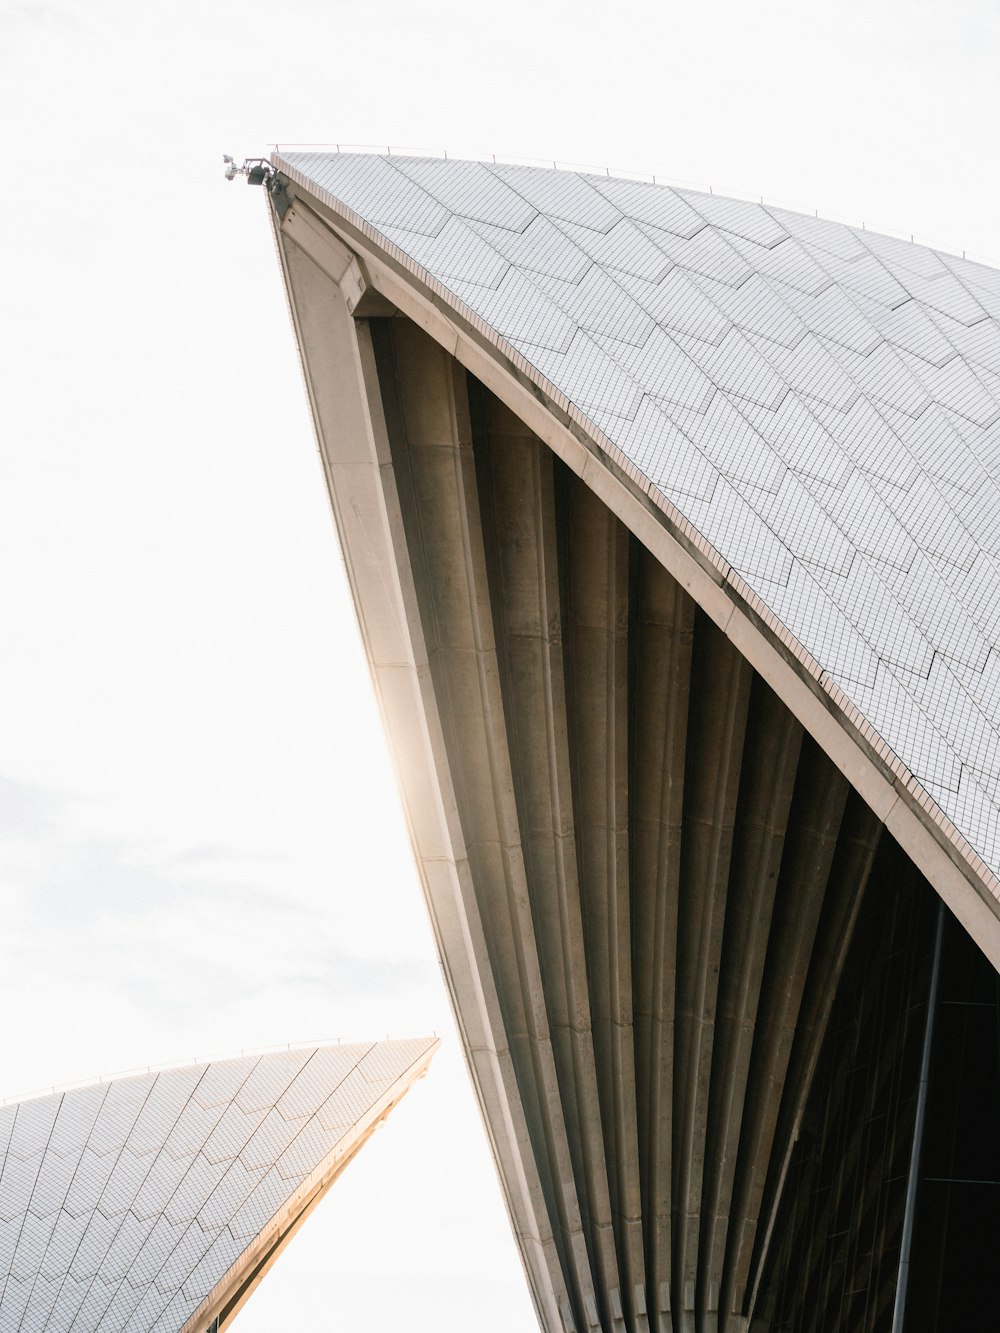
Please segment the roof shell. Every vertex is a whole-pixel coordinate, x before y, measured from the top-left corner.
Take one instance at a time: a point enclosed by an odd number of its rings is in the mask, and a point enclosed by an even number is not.
[[[912,775],[995,877],[1000,868],[1000,271],[914,244],[776,208],[643,182],[518,166],[353,154],[287,153],[277,160],[417,275],[428,278],[616,456],[725,568],[738,576],[811,660],[827,691],[849,704],[905,776]]]
[[[200,1330],[234,1299],[240,1304],[285,1237],[400,1096],[425,1071],[436,1042],[433,1038],[291,1050],[139,1075],[0,1107],[0,1328],[33,1333],[132,1329],[142,1333]]]

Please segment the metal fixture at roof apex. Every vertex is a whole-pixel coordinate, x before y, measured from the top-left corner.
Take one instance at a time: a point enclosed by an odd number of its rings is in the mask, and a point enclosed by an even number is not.
[[[239,174],[245,176],[248,184],[253,185],[263,185],[273,174],[273,169],[270,163],[264,158],[246,158],[240,168],[236,166],[234,159],[231,155],[224,155],[223,159],[225,166],[225,178],[230,181],[234,180]]]

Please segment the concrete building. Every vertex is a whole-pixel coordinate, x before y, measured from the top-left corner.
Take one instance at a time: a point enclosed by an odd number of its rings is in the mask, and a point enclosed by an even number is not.
[[[228,1327],[288,1241],[360,1148],[427,1067],[439,1043],[435,1038],[291,1050],[143,1074],[0,1106],[0,1330],[29,1333],[214,1333]]]
[[[334,153],[278,153],[264,177],[333,508],[443,964],[540,1321],[546,1332],[966,1328],[989,1324],[1000,1197],[996,968],[1000,950],[1000,273],[981,264],[789,211],[641,182],[520,166]]]

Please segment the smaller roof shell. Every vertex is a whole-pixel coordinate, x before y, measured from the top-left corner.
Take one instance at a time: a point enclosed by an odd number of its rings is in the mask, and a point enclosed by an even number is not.
[[[144,1074],[0,1106],[0,1327],[13,1333],[105,1333],[203,1333],[217,1318],[222,1328],[245,1301],[288,1238],[382,1119],[426,1069],[439,1041],[426,1038],[290,1050]]]

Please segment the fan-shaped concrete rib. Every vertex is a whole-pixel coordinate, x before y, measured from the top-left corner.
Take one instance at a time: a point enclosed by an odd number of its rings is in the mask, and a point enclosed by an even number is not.
[[[127,1077],[0,1107],[0,1328],[23,1333],[152,1330],[162,1333],[200,1333],[228,1326],[296,1229],[385,1116],[425,1071],[438,1044],[434,1038],[291,1050]]]
[[[996,701],[990,696],[1000,528],[991,463],[1000,278],[989,269],[772,209],[636,183],[477,164],[327,155],[285,155],[271,195],[279,246],[335,514],[445,968],[540,1316],[546,1329],[745,1329],[763,1276],[780,1191],[847,941],[884,825],[995,960],[999,958],[994,799]]]

